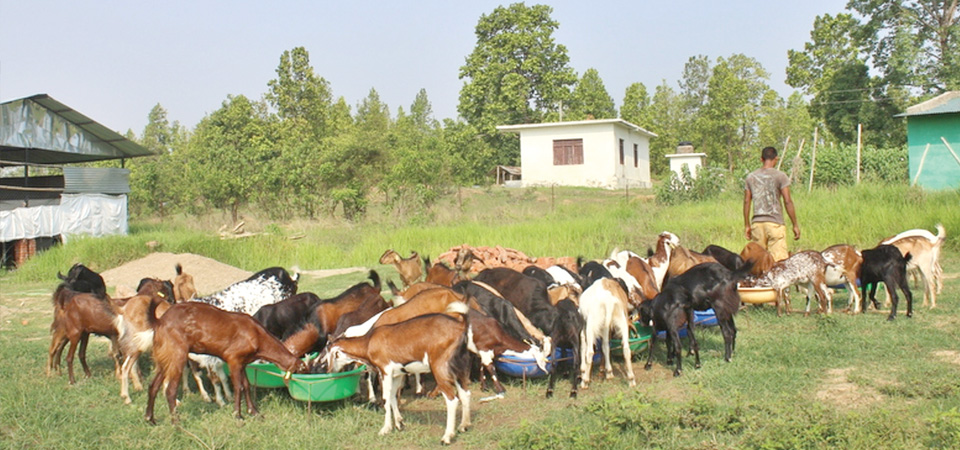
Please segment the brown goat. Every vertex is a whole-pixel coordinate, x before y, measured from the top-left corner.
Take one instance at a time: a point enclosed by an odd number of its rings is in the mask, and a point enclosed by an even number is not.
[[[61,284],[53,294],[54,312],[54,320],[51,326],[52,337],[49,349],[46,372],[48,376],[55,370],[59,375],[62,350],[68,341],[70,345],[67,357],[67,362],[70,385],[75,383],[73,364],[74,357],[78,344],[80,361],[86,376],[90,377],[91,373],[86,360],[86,346],[91,333],[109,337],[112,345],[111,351],[115,364],[115,373],[120,374],[119,336],[122,325],[122,319],[115,303],[108,299],[104,299],[94,294],[77,292],[68,288],[65,284]]]
[[[120,395],[126,405],[131,403],[129,392],[129,382],[132,378],[135,390],[143,390],[137,363],[141,353],[151,350],[153,342],[153,331],[148,321],[147,316],[151,302],[156,302],[155,313],[158,317],[163,315],[173,302],[168,289],[157,289],[158,286],[162,287],[164,283],[159,280],[152,280],[148,283],[141,282],[141,288],[138,295],[128,298],[120,308],[123,324],[119,339],[122,361],[120,378],[121,384],[121,391]]]
[[[441,262],[436,263],[431,265],[430,259],[426,258],[424,262],[427,272],[425,279],[425,282],[443,285],[444,286],[451,287],[458,282],[463,280],[458,271],[450,268]]]
[[[641,286],[641,294],[645,301],[653,299],[659,292],[656,282],[656,277],[650,265],[641,258],[634,256],[628,258],[625,269],[627,273],[634,277]]]
[[[187,301],[196,297],[197,293],[195,286],[193,277],[182,270],[182,266],[178,263],[175,267],[176,273],[177,274],[173,281],[175,302],[182,302]]]
[[[757,243],[751,241],[746,244],[740,255],[744,261],[753,260],[754,264],[750,272],[751,275],[758,278],[763,276],[776,262],[771,253]]]
[[[150,386],[145,416],[148,422],[155,424],[154,405],[156,395],[163,384],[167,383],[165,392],[172,420],[176,424],[176,393],[189,352],[208,354],[224,359],[230,369],[235,399],[235,417],[241,418],[241,400],[245,397],[249,414],[256,415],[258,411],[251,397],[249,383],[245,374],[246,365],[258,359],[264,359],[275,363],[286,372],[305,372],[307,368],[304,362],[291,352],[276,338],[271,335],[248,314],[225,311],[208,304],[197,302],[187,302],[173,305],[160,320],[154,317],[156,306],[152,302],[147,317],[155,331],[153,356],[157,367],[157,373]]]
[[[411,250],[411,256],[405,259],[392,249],[388,249],[379,259],[379,264],[394,264],[404,286],[408,286],[419,280],[423,273],[420,264],[420,258],[417,252]]]
[[[715,258],[704,254],[692,251],[677,244],[670,258],[670,262],[667,271],[667,278],[672,278],[680,275],[696,265],[708,262],[717,262]]]
[[[467,389],[469,378],[469,361],[467,349],[471,344],[468,338],[469,326],[463,318],[454,318],[441,314],[430,314],[399,323],[375,328],[365,335],[351,338],[342,338],[331,343],[320,356],[321,365],[329,368],[331,372],[338,372],[348,363],[361,362],[374,368],[380,376],[383,393],[385,415],[384,424],[378,433],[384,435],[391,432],[393,428],[402,429],[402,420],[397,399],[403,376],[408,373],[432,373],[437,385],[437,389],[443,396],[447,406],[446,426],[441,442],[448,445],[456,433],[456,411],[458,404],[462,404],[462,417],[459,428],[462,433],[470,426],[470,393]]]

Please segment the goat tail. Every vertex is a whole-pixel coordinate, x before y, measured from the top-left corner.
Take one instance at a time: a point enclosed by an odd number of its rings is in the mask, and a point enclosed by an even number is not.
[[[937,240],[934,245],[942,245],[945,240],[946,236],[945,228],[942,224],[938,223],[936,226],[937,232]]]
[[[391,292],[395,297],[399,295],[401,293],[400,291],[392,280],[388,279],[387,284]]]
[[[457,301],[449,304],[445,309],[444,314],[457,314],[466,317],[469,310],[468,304],[464,301]]]
[[[175,269],[177,276],[182,275],[182,266],[179,262],[175,265]]]
[[[423,258],[424,266],[425,271],[429,271],[429,270],[431,266],[431,260],[429,256],[427,256]]]
[[[55,310],[59,310],[63,308],[67,297],[66,292],[68,288],[66,284],[60,284],[55,291],[51,299]]]
[[[584,256],[580,255],[576,258],[577,269],[578,273],[580,269],[583,265],[583,262],[585,258]]]
[[[382,286],[379,274],[375,270],[371,269],[369,272],[368,277],[371,281],[374,288],[378,291],[380,291]]]
[[[147,321],[148,325],[151,329],[155,329],[158,323],[158,320],[156,316],[156,311],[160,301],[159,302],[156,298],[152,298],[149,304],[148,309],[146,316]]]

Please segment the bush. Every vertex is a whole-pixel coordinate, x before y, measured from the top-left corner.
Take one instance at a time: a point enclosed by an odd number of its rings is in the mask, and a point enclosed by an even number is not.
[[[861,153],[861,181],[871,181],[887,184],[906,184],[908,180],[908,155],[906,147],[898,148],[886,148],[864,147]],[[814,178],[814,183],[818,186],[830,186],[853,185],[856,181],[856,145],[839,145],[837,146],[822,146],[817,149]],[[812,155],[812,151],[805,151],[799,160],[794,159],[784,160],[783,171],[794,176],[794,181],[804,181],[804,186],[809,179],[809,171]]]
[[[656,188],[656,201],[663,205],[674,205],[690,201],[701,201],[717,197],[723,192],[728,179],[728,172],[722,168],[711,166],[700,167],[697,178],[692,177],[688,167],[684,164],[680,177],[672,171],[669,179]]]

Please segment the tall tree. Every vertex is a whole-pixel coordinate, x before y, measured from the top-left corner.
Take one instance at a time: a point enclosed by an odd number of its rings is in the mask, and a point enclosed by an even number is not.
[[[268,82],[269,89],[265,96],[266,100],[276,109],[280,119],[302,119],[319,139],[328,134],[328,116],[332,101],[332,96],[329,84],[325,79],[316,75],[309,61],[309,54],[304,47],[297,47],[291,50],[284,51],[280,58],[280,63],[276,70],[277,78]]]
[[[651,101],[644,83],[636,82],[630,85],[626,88],[620,111],[620,118],[642,127],[650,127],[650,103]]]
[[[616,118],[617,114],[613,98],[608,93],[596,69],[590,68],[585,72],[576,85],[569,102],[569,120],[600,119]]]
[[[218,110],[203,118],[196,128],[183,157],[190,161],[185,166],[187,177],[192,181],[191,190],[201,199],[214,207],[228,209],[234,222],[238,222],[240,207],[250,202],[256,195],[261,177],[261,166],[277,156],[271,126],[266,117],[266,107],[252,102],[244,96],[229,96]]]
[[[496,125],[540,122],[547,111],[556,110],[567,97],[577,78],[570,65],[566,47],[555,42],[553,34],[560,24],[551,18],[552,8],[545,5],[526,6],[522,3],[514,3],[508,7],[498,6],[492,13],[482,15],[475,29],[477,40],[476,46],[460,69],[459,76],[464,82],[460,92],[458,112],[466,121],[477,129],[498,148],[497,161],[509,164],[519,162],[519,145],[515,136],[504,137],[495,131]]]
[[[864,17],[863,30],[873,62],[873,67],[880,69],[884,74],[884,78],[891,83],[912,85],[927,93],[939,93],[946,90],[960,88],[960,15],[957,0],[850,0],[846,7]]]
[[[713,69],[708,86],[708,100],[702,109],[707,139],[706,153],[713,159],[725,159],[729,170],[733,170],[754,145],[758,129],[759,112],[766,94],[770,89],[766,82],[768,75],[759,62],[754,59],[741,54],[735,54],[727,58],[719,58]]]
[[[650,142],[650,153],[651,171],[657,174],[666,174],[669,167],[668,162],[664,155],[674,153],[679,142],[689,140],[688,130],[684,125],[687,121],[684,110],[683,98],[664,81],[654,89],[655,91],[650,106],[650,130],[659,136]]]

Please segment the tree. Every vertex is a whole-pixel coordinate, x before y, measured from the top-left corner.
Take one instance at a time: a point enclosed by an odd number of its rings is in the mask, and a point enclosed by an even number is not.
[[[569,120],[600,119],[616,118],[617,114],[613,99],[607,91],[596,69],[589,68],[576,85],[569,102]]]
[[[298,118],[303,120],[317,138],[321,138],[329,134],[328,117],[332,102],[332,96],[328,81],[316,75],[309,61],[309,54],[304,47],[297,47],[291,50],[284,51],[281,56],[279,65],[276,70],[278,78],[268,81],[269,89],[265,96],[267,100],[277,111],[278,116],[282,119],[291,119]]]
[[[459,96],[458,113],[471,125],[481,132],[498,150],[497,161],[509,164],[519,162],[519,146],[516,136],[502,136],[494,130],[497,125],[540,122],[547,112],[558,108],[561,102],[568,98],[571,88],[578,79],[568,64],[567,48],[554,42],[553,34],[560,24],[551,18],[552,8],[545,5],[526,6],[522,3],[515,3],[507,7],[497,7],[492,13],[482,15],[475,29],[477,40],[476,46],[460,69],[459,78],[465,80]]]
[[[706,133],[706,152],[711,158],[726,158],[728,169],[732,171],[754,145],[758,129],[759,110],[763,107],[761,103],[770,89],[765,81],[769,76],[759,62],[754,59],[741,54],[735,54],[727,58],[718,58],[717,63],[714,67],[708,85],[708,101],[702,108],[702,117]]]
[[[258,191],[258,184],[261,180],[263,165],[268,163],[279,154],[274,144],[273,130],[267,118],[266,105],[253,103],[242,95],[228,97],[218,110],[203,118],[197,126],[183,157],[190,162],[184,165],[186,178],[190,181],[190,191],[201,200],[215,207],[229,210],[233,221],[238,222],[240,207],[250,202]]]
[[[644,83],[637,82],[631,84],[626,88],[620,111],[620,118],[642,127],[650,127],[651,118],[650,107],[651,101]]]
[[[685,125],[687,121],[683,108],[683,101],[679,94],[663,81],[655,90],[650,106],[650,130],[659,136],[651,140],[650,147],[650,154],[651,172],[658,174],[666,174],[669,167],[668,162],[664,155],[673,153],[678,143],[689,139]]]
[[[947,90],[960,88],[960,13],[957,0],[918,0],[907,2],[899,0],[850,0],[846,8],[855,11],[864,18],[862,31],[868,51],[873,59],[873,67],[880,69],[889,83],[905,84],[915,86],[925,93],[939,93]]]
[[[130,185],[131,189],[130,198],[131,209],[140,212],[156,212],[163,218],[171,207],[179,201],[177,187],[181,178],[180,171],[172,154],[176,148],[181,148],[186,139],[183,131],[177,122],[170,124],[167,118],[167,111],[158,103],[153,107],[148,115],[148,122],[139,139],[135,139],[142,145],[157,154],[154,156],[132,159],[127,166],[131,170]]]

